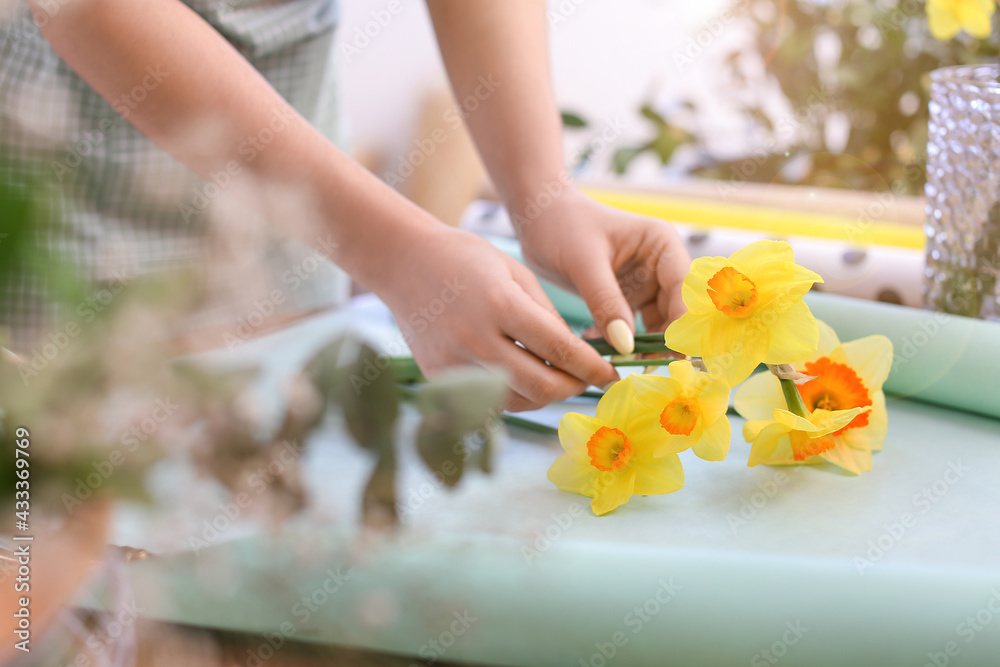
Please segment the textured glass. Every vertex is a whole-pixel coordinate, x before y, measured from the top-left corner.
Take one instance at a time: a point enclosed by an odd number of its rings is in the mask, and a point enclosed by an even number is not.
[[[924,287],[925,305],[935,310],[1000,321],[1000,188],[1000,65],[945,67],[932,72],[928,146],[927,179],[926,265]]]

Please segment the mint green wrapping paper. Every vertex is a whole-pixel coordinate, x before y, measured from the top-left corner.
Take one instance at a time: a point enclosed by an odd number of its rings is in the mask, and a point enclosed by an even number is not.
[[[401,454],[398,490],[405,525],[389,535],[366,534],[354,528],[362,486],[373,462],[347,441],[336,422],[319,434],[303,465],[314,509],[276,533],[221,496],[191,504],[190,472],[178,466],[161,470],[155,485],[156,510],[128,507],[120,516],[115,543],[147,548],[156,555],[129,568],[139,607],[147,617],[269,635],[257,655],[263,665],[274,644],[300,639],[407,655],[415,666],[434,660],[537,667],[707,665],[830,665],[918,666],[948,658],[956,665],[996,665],[1000,650],[1000,451],[1000,420],[907,400],[889,399],[889,435],[870,472],[854,478],[831,467],[746,468],[749,448],[739,435],[743,420],[733,416],[731,449],[726,461],[709,464],[685,453],[686,488],[667,496],[639,497],[602,518],[591,515],[588,499],[555,490],[544,474],[561,451],[557,439],[512,434],[491,478],[471,473],[454,492],[445,491],[408,448]],[[265,386],[275,386],[335,328],[327,316],[244,346],[220,361],[265,359]],[[809,301],[844,337],[867,334],[889,310],[856,311],[852,301],[815,295]],[[920,388],[923,393],[940,389],[952,372],[968,373],[972,346],[988,343],[989,330],[974,322],[963,353],[949,358],[951,369]],[[567,411],[593,412],[594,401],[576,400],[526,415],[553,425]],[[929,342],[906,368],[915,370],[933,359]],[[901,324],[887,332],[903,341],[913,328]],[[842,328],[838,308],[858,331]],[[258,665],[250,654],[241,665]]]

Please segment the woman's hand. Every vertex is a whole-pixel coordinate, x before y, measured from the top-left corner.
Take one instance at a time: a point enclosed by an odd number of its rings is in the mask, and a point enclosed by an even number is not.
[[[471,363],[503,368],[508,374],[509,395],[505,408],[514,411],[532,409],[579,394],[589,385],[602,386],[619,378],[617,372],[593,348],[574,335],[556,311],[531,271],[481,238],[466,232],[441,225],[421,230],[418,238],[394,240],[395,271],[376,290],[389,306],[408,341],[418,365],[428,377],[441,369]]]
[[[582,296],[591,312],[600,333],[623,353],[631,352],[632,335],[635,331],[635,311],[641,312],[646,331],[663,331],[667,325],[686,311],[680,293],[691,260],[679,235],[670,223],[624,212],[598,203],[573,188],[554,198],[551,204],[532,218],[519,216],[518,232],[526,261],[539,275]],[[623,320],[624,324],[610,325],[615,320]]]

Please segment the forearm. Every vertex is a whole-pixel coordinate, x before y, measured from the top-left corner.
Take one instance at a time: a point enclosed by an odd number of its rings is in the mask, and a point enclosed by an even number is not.
[[[61,57],[104,98],[113,103],[146,79],[149,96],[127,110],[127,119],[145,135],[195,171],[205,175],[235,162],[242,177],[254,179],[254,184],[294,184],[318,204],[320,217],[335,242],[332,258],[363,282],[372,283],[385,269],[377,264],[388,253],[376,251],[392,240],[434,222],[432,218],[398,196],[329,143],[282,99],[263,77],[210,26],[178,0],[72,0],[48,21],[42,33]],[[246,140],[267,130],[271,141],[254,149]],[[289,231],[303,233],[301,229],[290,226]],[[315,230],[305,240],[315,241]]]
[[[554,100],[550,78],[544,0],[427,0],[441,49],[456,96],[460,102],[471,97],[479,103],[475,110],[467,109],[467,121],[493,180],[508,206],[517,213],[546,186],[563,178],[562,129],[560,116]],[[484,87],[483,80],[494,85]]]

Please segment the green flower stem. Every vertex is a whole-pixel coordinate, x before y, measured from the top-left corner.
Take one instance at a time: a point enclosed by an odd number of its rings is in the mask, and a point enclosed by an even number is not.
[[[662,334],[637,334],[635,337],[635,344],[634,353],[661,353],[669,351],[665,345]],[[603,338],[584,339],[602,355],[616,355],[619,353]]]
[[[604,396],[604,392],[587,390],[578,395],[579,397],[586,398],[595,398],[599,399]]]
[[[558,429],[550,426],[508,414],[503,414],[502,419],[506,424],[544,435],[557,435]]]
[[[681,361],[681,359],[628,359],[624,360],[611,360],[610,364],[615,367],[635,367],[640,366],[644,367],[653,366],[666,366],[676,361]]]
[[[637,343],[632,352],[636,354],[659,353],[664,353],[669,351],[662,343],[658,344],[652,343]],[[587,341],[601,356],[616,355],[621,354],[609,344],[598,341]]]
[[[805,404],[793,380],[779,379],[785,400],[789,411],[801,417],[807,418],[810,413]]]
[[[656,343],[665,347],[664,333],[635,333],[634,338],[635,342]],[[598,342],[606,343],[605,338],[593,338],[591,339],[585,339],[587,343]]]
[[[412,357],[395,357],[389,359],[389,366],[392,370],[395,381],[401,383],[424,383],[426,379]],[[635,354],[663,353],[669,351],[663,343],[662,334],[640,334],[636,338]],[[636,359],[634,360],[611,360],[611,366],[629,367],[644,366],[664,366],[678,359]],[[618,356],[618,352],[614,349],[602,338],[585,340],[602,356]],[[655,339],[655,343],[645,339]]]

